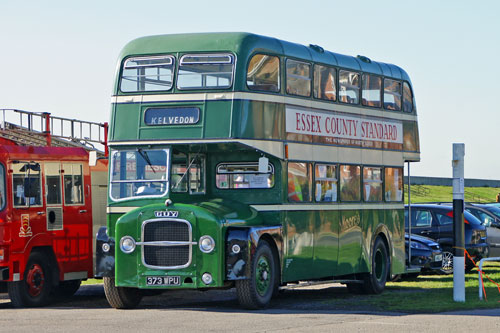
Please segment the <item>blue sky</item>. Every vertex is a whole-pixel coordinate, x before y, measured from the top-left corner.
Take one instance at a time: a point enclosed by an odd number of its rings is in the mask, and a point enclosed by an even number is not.
[[[496,63],[500,50],[500,2],[493,0],[477,1],[393,1],[389,0],[367,1],[223,1],[193,1],[178,2],[150,0],[136,1],[122,0],[118,1],[0,0],[0,108],[15,108],[101,122],[108,121],[112,82],[119,50],[131,39],[147,35],[188,32],[239,31],[253,32],[303,44],[317,44],[328,50],[349,55],[365,55],[374,60],[396,64],[404,68],[412,78],[419,116],[422,162],[412,164],[412,175],[451,177],[452,142],[466,143],[465,174],[466,178],[500,179],[500,149],[497,143],[500,136],[500,83],[500,66]]]

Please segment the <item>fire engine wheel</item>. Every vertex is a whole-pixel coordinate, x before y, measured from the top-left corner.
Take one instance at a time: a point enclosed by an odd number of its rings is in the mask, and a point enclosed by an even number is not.
[[[68,298],[72,296],[77,292],[80,287],[81,283],[81,280],[72,280],[68,281],[61,281],[56,289],[56,292],[57,296],[64,298]]]
[[[238,298],[240,305],[246,308],[251,309],[266,308],[269,304],[272,296],[276,288],[277,280],[277,270],[275,257],[270,246],[266,241],[261,240],[254,256],[251,261],[251,275],[249,279],[241,280],[236,280],[236,287]]]
[[[14,307],[37,307],[45,305],[51,300],[52,280],[52,272],[47,258],[41,253],[37,252],[33,252],[30,256],[24,273],[24,279],[21,281],[17,281],[8,283],[8,290],[9,296]]]
[[[365,275],[364,279],[363,288],[366,294],[380,294],[384,290],[388,275],[389,272],[390,262],[387,249],[385,244],[381,237],[377,237],[372,251],[371,272]]]
[[[108,277],[104,277],[103,280],[105,294],[109,304],[114,308],[119,309],[128,309],[137,307],[143,297],[143,293],[137,288],[115,287],[115,278]]]

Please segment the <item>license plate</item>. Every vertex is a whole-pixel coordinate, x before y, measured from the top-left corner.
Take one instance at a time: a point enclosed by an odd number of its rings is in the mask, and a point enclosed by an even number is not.
[[[438,256],[437,254],[434,258],[434,261],[442,261],[442,256],[440,253]]]
[[[146,285],[151,286],[175,286],[180,285],[180,276],[165,276],[163,277],[146,277]]]

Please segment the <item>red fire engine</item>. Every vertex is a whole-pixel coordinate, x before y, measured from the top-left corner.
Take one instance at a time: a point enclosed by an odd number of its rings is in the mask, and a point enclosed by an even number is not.
[[[74,295],[80,285],[81,281],[94,276],[94,236],[99,227],[105,224],[107,160],[102,160],[94,167],[89,166],[89,152],[96,149],[88,143],[106,145],[107,124],[94,123],[50,116],[48,113],[35,113],[17,110],[0,110],[3,119],[0,131],[0,286],[7,290],[14,307],[39,306],[49,303],[54,297]],[[6,113],[19,116],[21,124],[6,121]],[[41,120],[39,129],[34,128],[37,120]],[[58,128],[60,132],[57,136],[53,128]],[[71,134],[64,135],[65,130]],[[97,135],[97,139],[89,138]],[[75,133],[79,128],[80,134]]]

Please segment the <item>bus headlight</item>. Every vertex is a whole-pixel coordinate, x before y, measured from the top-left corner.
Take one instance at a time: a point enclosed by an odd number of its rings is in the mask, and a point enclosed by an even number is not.
[[[202,280],[204,283],[204,284],[208,285],[212,283],[213,279],[210,273],[204,273],[202,276]]]
[[[123,252],[128,254],[133,252],[135,250],[136,244],[135,240],[130,236],[125,236],[121,238],[120,243],[120,248],[122,251]]]
[[[199,241],[199,246],[200,250],[204,253],[210,253],[214,250],[215,246],[215,242],[213,238],[211,236],[205,235],[201,237]]]

